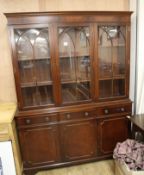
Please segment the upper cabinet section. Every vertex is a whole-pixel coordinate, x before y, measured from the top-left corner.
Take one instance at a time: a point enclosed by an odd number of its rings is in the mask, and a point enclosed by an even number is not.
[[[14,13],[4,14],[7,16],[12,51],[14,72],[16,84],[17,95],[19,107],[21,109],[25,109],[47,107],[54,107],[68,105],[87,103],[120,99],[124,98],[128,98],[129,90],[129,51],[130,29],[130,18],[131,12],[48,12],[35,12],[31,13]]]

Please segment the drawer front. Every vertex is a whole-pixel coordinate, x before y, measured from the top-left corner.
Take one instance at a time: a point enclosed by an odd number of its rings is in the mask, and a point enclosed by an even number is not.
[[[1,124],[0,127],[0,138],[9,137],[9,132],[8,125],[4,124]]]
[[[92,115],[91,116],[92,112],[90,111],[83,111],[79,112],[71,112],[67,113],[69,112],[65,113],[61,113],[60,116],[60,121],[68,121],[81,119],[85,119],[91,117]]]
[[[126,104],[128,105],[122,105],[108,106],[97,108],[97,111],[96,109],[95,114],[99,116],[102,115],[109,115],[123,113],[121,114],[126,113],[131,113],[131,107],[132,109],[131,104]]]
[[[58,119],[57,114],[52,114],[48,115],[50,114],[46,115],[34,116],[27,117],[17,118],[16,121],[17,125],[19,126],[28,125],[26,126],[30,125],[34,125],[43,124],[55,123]]]

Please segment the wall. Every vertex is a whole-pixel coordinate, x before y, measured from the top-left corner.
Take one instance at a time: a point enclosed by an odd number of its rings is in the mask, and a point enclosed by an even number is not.
[[[143,44],[144,38],[144,9],[144,1],[142,0],[138,0],[137,17],[137,47],[136,64],[136,114],[140,114],[144,113],[144,47],[143,49],[144,42]]]
[[[120,11],[124,11],[129,10],[129,0],[122,0],[118,1],[114,0],[21,0],[23,1],[17,0],[0,0],[0,53],[0,102],[14,102],[16,101],[16,97],[14,80],[12,66],[10,51],[10,47],[8,43],[7,26],[6,27],[7,22],[5,17],[2,13],[9,12],[16,12],[37,11],[54,11],[85,10],[107,10]]]
[[[136,51],[137,45],[137,0],[130,0],[130,11],[134,12],[133,13],[131,17],[131,41],[130,58],[130,99],[134,102],[135,102],[136,98],[136,90],[135,92],[136,87],[136,83],[135,79],[136,73],[136,57],[137,49]],[[136,104],[137,103],[133,103],[133,115],[136,111]]]

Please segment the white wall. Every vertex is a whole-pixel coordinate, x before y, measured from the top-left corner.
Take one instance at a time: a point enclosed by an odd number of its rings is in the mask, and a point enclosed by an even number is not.
[[[138,4],[137,17],[138,21],[137,19],[137,50],[136,67],[136,113],[139,114],[144,113],[144,0],[138,0]]]
[[[136,94],[135,89],[135,82],[136,66],[136,55],[137,53],[136,49],[137,45],[137,37],[136,39],[137,31],[137,27],[136,29],[137,25],[137,0],[130,0],[130,11],[132,11],[133,12],[131,18],[131,40],[130,57],[130,95],[129,93],[130,97],[130,98],[133,102],[133,113],[135,113],[136,106],[135,103]]]

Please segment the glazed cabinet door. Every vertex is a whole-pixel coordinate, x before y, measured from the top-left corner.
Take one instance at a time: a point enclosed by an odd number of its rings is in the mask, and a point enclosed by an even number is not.
[[[58,34],[59,54],[60,76],[61,88],[62,100],[62,104],[74,103],[86,101],[90,101],[92,98],[92,76],[91,78],[92,72],[91,68],[92,60],[92,39],[91,28],[89,25],[85,26],[81,25],[83,26],[66,26],[58,27]]]
[[[26,129],[22,130],[22,128],[19,132],[19,137],[21,145],[22,156],[24,164],[24,167],[38,167],[59,162],[60,159],[59,150],[58,134],[57,127],[55,126],[44,126],[38,127],[30,127]]]
[[[102,24],[104,25],[99,25],[97,26],[98,34],[98,44],[97,42],[98,48],[98,65],[99,69],[98,78],[98,93],[99,99],[122,98],[128,96],[128,87],[129,81],[128,83],[129,71],[129,53],[128,55],[129,49],[129,35],[128,28],[126,25],[110,24]]]
[[[112,154],[117,142],[121,142],[127,139],[129,135],[128,124],[128,119],[127,121],[126,116],[119,116],[111,117],[107,116],[107,117],[98,120],[98,132],[99,146],[98,144],[99,150],[99,154],[101,155],[105,155],[109,154],[110,155]]]
[[[13,48],[15,59],[14,58],[15,72],[15,76],[17,84],[18,101],[19,101],[21,108],[26,107],[34,107],[46,105],[53,105],[54,103],[53,81],[52,68],[53,61],[51,52],[50,31],[51,31],[50,27],[42,27],[38,26],[34,27],[27,26],[23,28],[14,28],[13,31],[13,41],[14,43]]]
[[[63,152],[63,156],[65,161],[80,160],[91,158],[95,156],[97,152],[97,139],[96,124],[95,120],[86,120],[88,121],[70,122],[61,126],[62,136]]]

